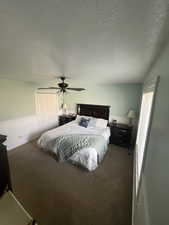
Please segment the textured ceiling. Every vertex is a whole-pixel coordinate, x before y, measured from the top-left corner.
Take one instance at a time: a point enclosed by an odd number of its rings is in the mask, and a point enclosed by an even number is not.
[[[125,82],[141,82],[159,51],[161,43],[166,37],[168,32],[165,31],[169,28],[168,19],[168,0],[28,0],[0,0],[0,77],[4,78],[25,80],[28,81],[49,81],[53,79],[55,75],[59,75],[63,73],[74,79],[90,80],[92,82],[102,83]]]

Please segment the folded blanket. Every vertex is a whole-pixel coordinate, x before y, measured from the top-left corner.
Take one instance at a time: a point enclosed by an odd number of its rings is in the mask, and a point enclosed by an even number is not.
[[[69,159],[73,154],[79,151],[84,148],[95,148],[98,153],[98,154],[104,151],[107,147],[107,143],[102,135],[85,135],[81,134],[79,135],[66,135],[60,136],[55,139],[55,144],[57,147],[57,153],[59,161],[65,161]]]

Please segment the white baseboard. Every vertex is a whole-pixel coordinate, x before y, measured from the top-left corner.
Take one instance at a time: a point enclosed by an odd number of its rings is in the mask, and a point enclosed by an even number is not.
[[[147,196],[147,192],[146,187],[145,180],[143,177],[140,188],[139,198],[136,203],[135,206],[135,213],[133,223],[133,225],[148,225],[152,224],[150,222],[149,209]]]
[[[147,190],[146,181],[143,177],[143,188],[144,198],[145,212],[145,216],[146,224],[149,225],[150,225],[150,221],[149,208],[148,201]]]

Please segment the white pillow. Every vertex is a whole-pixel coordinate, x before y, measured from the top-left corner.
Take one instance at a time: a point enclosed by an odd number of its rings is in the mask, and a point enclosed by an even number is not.
[[[108,123],[108,120],[102,119],[97,119],[96,123],[96,127],[101,128],[106,128]]]
[[[76,117],[76,120],[75,120],[77,123],[80,122],[80,116],[78,114]]]
[[[97,118],[91,117],[89,122],[88,127],[94,128],[95,127],[96,127]]]
[[[103,119],[99,119],[94,117],[79,115],[77,115],[76,120],[77,123],[79,123],[82,117],[88,119],[90,119],[88,126],[89,127],[95,127],[102,128],[106,128],[108,123],[108,120]]]

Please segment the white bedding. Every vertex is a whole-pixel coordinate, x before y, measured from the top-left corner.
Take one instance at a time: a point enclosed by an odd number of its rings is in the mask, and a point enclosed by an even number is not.
[[[57,149],[56,144],[54,148],[54,141],[56,137],[64,135],[75,134],[84,134],[86,135],[91,134],[96,135],[100,135],[104,137],[107,143],[108,143],[110,134],[110,130],[107,126],[107,128],[103,128],[89,127],[85,128],[81,126],[78,125],[77,121],[73,121],[64,125],[48,131],[42,134],[38,141],[38,145],[43,149],[46,151],[50,151],[55,153],[56,155],[57,153]],[[91,171],[97,168],[98,166],[97,152],[96,149],[92,148],[84,148],[77,152],[70,158],[71,162],[80,164],[81,165]]]

